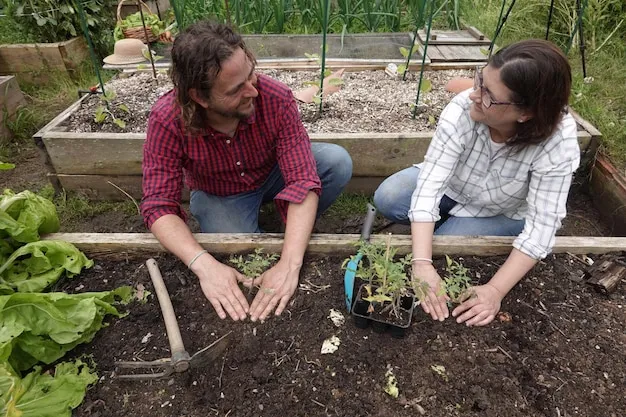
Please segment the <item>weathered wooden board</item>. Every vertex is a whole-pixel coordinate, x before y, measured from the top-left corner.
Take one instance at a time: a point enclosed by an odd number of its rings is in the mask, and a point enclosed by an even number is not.
[[[76,175],[56,174],[52,173],[47,175],[51,183],[58,184],[58,187],[67,190],[77,191],[89,198],[95,200],[123,201],[129,198],[124,192],[128,194],[137,201],[141,200],[142,196],[142,175],[127,176],[121,175],[117,176],[99,175]],[[346,192],[355,193],[372,194],[387,176],[373,177],[361,177],[353,176],[346,188]],[[189,191],[185,188],[182,194],[182,201],[189,201]]]
[[[62,240],[72,243],[89,256],[111,256],[123,258],[125,256],[151,256],[166,251],[151,233],[83,233],[57,233],[44,236],[41,239]],[[283,243],[283,234],[196,234],[195,237],[200,244],[212,253],[231,254],[250,251],[261,246],[268,253],[281,252]],[[433,241],[433,256],[441,256],[445,254],[487,256],[509,254],[512,248],[513,237],[488,237],[434,236]],[[609,252],[626,250],[626,238],[611,237],[607,238],[595,237],[557,237],[553,252],[558,253],[589,254],[600,254]],[[342,255],[350,255],[356,253],[354,244],[361,236],[354,234],[313,234],[308,246],[308,253]],[[405,254],[411,252],[411,235],[394,235],[390,244],[398,249],[398,254]],[[386,242],[387,235],[371,235],[372,242]]]
[[[51,162],[57,174],[122,175],[141,175],[142,149],[145,133],[129,133],[125,134],[107,133],[99,133],[97,139],[93,133],[81,133],[48,131],[43,134],[42,138]],[[418,132],[405,134],[391,133],[310,134],[312,141],[334,143],[344,147],[353,157],[353,172],[355,176],[383,177],[422,161],[434,132]],[[581,149],[586,149],[589,145],[592,136],[582,130],[578,132]]]
[[[22,76],[28,77],[28,73],[35,81],[37,76],[45,77],[49,72],[67,72],[70,76],[73,70],[88,57],[88,50],[85,41],[81,36],[67,41],[54,43],[16,44],[10,44],[0,45],[0,74],[16,74],[21,77]]]
[[[352,59],[326,58],[326,68],[333,70],[342,68],[349,72],[356,71],[383,69],[390,63],[404,64],[405,61],[401,56],[388,59]],[[277,69],[295,71],[305,70],[312,71],[320,70],[319,64],[317,60],[304,58],[286,59],[282,58],[258,58],[257,63],[257,69]],[[121,70],[129,72],[133,72],[138,71],[138,64],[115,65],[109,64],[104,64],[103,69]],[[409,67],[412,70],[419,70],[422,62],[420,57],[417,54],[412,57]],[[168,69],[172,66],[170,62],[160,62],[155,63],[155,69]],[[460,62],[456,64],[459,69],[471,69],[477,64],[473,63],[464,63]],[[149,64],[142,64],[142,71],[151,71]],[[427,57],[424,64],[426,69],[430,69],[430,59]]]
[[[43,141],[52,163],[57,173],[68,174],[115,175],[141,175],[142,154],[143,144],[145,140],[145,133],[101,133],[96,136],[92,133],[60,132],[53,132],[55,137],[51,137],[44,132]]]
[[[590,184],[591,195],[594,205],[601,215],[604,221],[611,229],[611,234],[619,236],[626,236],[626,176],[617,170],[609,160],[604,155],[598,154],[591,173]]]
[[[11,120],[19,107],[26,104],[25,99],[14,76],[0,76],[0,141],[1,143],[3,138],[11,137],[12,134],[9,129],[6,121]]]
[[[463,30],[441,30],[431,29],[429,42],[429,45],[489,45],[491,41],[484,36],[479,30],[474,27],[470,27]],[[418,39],[420,43],[424,44],[427,37],[424,29],[418,31]]]
[[[480,46],[448,45],[429,45],[427,51],[427,55],[431,62],[431,63],[442,62],[450,63],[453,62],[464,62],[462,63],[472,62],[476,65],[487,61],[487,55],[486,55],[480,51],[485,47]]]

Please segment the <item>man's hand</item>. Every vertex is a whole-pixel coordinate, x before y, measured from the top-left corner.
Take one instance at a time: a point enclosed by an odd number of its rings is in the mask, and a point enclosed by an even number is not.
[[[203,293],[212,305],[221,319],[226,318],[226,312],[234,320],[244,320],[247,316],[249,309],[248,302],[238,286],[238,282],[242,282],[249,286],[253,284],[250,280],[233,268],[223,264],[211,257],[207,256],[202,256],[193,264],[192,271],[198,276]]]
[[[456,318],[457,323],[461,323],[465,322],[467,326],[483,326],[488,324],[493,320],[500,309],[501,303],[503,296],[500,291],[490,284],[483,285],[472,287],[469,291],[473,291],[474,295],[455,308],[451,314]]]
[[[412,272],[413,280],[419,283],[426,283],[429,288],[424,288],[425,296],[421,301],[421,306],[424,312],[431,315],[432,319],[442,321],[449,316],[449,312],[447,304],[448,297],[443,289],[441,285],[442,281],[439,275],[433,265],[429,263],[414,262],[412,265]]]
[[[285,308],[290,298],[296,290],[299,277],[300,267],[294,268],[290,268],[287,262],[281,260],[275,265],[264,273],[259,277],[260,285],[259,291],[255,297],[250,308],[251,321],[255,321],[259,319],[264,321],[274,308],[276,308],[275,315],[280,315]]]

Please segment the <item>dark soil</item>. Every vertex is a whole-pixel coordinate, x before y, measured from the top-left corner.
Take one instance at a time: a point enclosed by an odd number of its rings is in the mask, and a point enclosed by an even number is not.
[[[340,257],[308,257],[300,277],[300,287],[283,315],[260,323],[220,320],[200,290],[197,280],[181,263],[169,255],[157,258],[174,306],[188,352],[193,353],[230,331],[230,345],[224,356],[204,369],[196,369],[161,380],[134,383],[115,378],[115,360],[154,360],[170,354],[158,303],[152,295],[146,304],[132,303],[127,317],[114,320],[90,344],[77,349],[77,354],[91,354],[102,377],[73,415],[82,417],[137,416],[360,416],[598,416],[621,417],[626,407],[624,392],[626,385],[626,286],[622,285],[610,296],[601,295],[586,284],[572,280],[582,263],[567,255],[552,256],[537,265],[503,302],[501,316],[484,328],[469,328],[452,321],[434,322],[417,307],[411,327],[403,340],[355,327],[349,318],[339,329],[327,318],[331,308],[345,312]],[[72,292],[84,284],[83,291],[104,290],[123,285],[142,285],[153,291],[143,259],[120,262],[97,260],[95,267],[59,288]],[[468,257],[461,260],[477,281],[487,281],[503,261],[503,257],[478,258]],[[397,380],[400,395],[397,400],[383,392],[386,369],[391,369]],[[342,342],[335,353],[321,355],[322,342],[335,334]],[[437,259],[436,266],[443,272],[443,259]]]

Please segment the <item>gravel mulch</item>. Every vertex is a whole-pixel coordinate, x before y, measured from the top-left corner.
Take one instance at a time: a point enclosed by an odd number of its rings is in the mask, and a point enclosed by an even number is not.
[[[391,77],[381,70],[343,73],[344,85],[340,91],[324,99],[323,111],[320,117],[319,105],[300,103],[300,110],[304,124],[309,133],[405,132],[426,131],[433,130],[439,114],[454,95],[444,90],[445,83],[451,78],[461,76],[471,76],[471,70],[426,71],[423,79],[430,81],[432,89],[421,94],[416,118],[412,119],[413,104],[416,98],[419,73],[409,73],[405,82],[400,78]],[[115,117],[124,120],[126,126],[122,128],[113,123],[113,118],[109,115],[103,123],[97,123],[93,120],[97,109],[105,103],[98,97],[92,95],[68,120],[68,131],[81,132],[144,132],[151,107],[161,96],[171,89],[172,85],[167,75],[159,73],[155,81],[150,72],[139,72],[132,74],[121,74],[109,82],[105,88],[115,91],[116,96],[109,107]],[[259,71],[283,82],[294,90],[306,88],[306,82],[319,79],[319,72],[305,71],[263,70]],[[130,111],[120,109],[120,104],[124,104]]]

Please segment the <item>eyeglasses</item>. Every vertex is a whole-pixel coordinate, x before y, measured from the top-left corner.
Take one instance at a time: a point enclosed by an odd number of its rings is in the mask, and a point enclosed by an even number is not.
[[[482,104],[486,109],[493,105],[520,105],[523,103],[515,102],[502,102],[493,100],[485,88],[483,84],[483,77],[482,73],[483,67],[477,66],[475,71],[474,86],[474,90],[481,90],[481,100]]]

